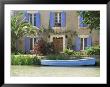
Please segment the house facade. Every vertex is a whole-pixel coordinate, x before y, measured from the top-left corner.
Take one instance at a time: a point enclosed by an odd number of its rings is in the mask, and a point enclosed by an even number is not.
[[[39,30],[43,27],[45,29],[51,28],[52,30],[56,32],[57,33],[50,33],[42,34],[43,39],[48,42],[53,42],[54,46],[57,49],[55,50],[59,50],[59,52],[63,52],[65,48],[69,48],[77,51],[81,51],[85,50],[86,47],[90,47],[96,44],[99,44],[100,32],[97,30],[93,30],[90,34],[90,30],[88,26],[88,25],[82,23],[83,19],[83,18],[78,15],[77,11],[73,10],[48,10],[30,11],[26,10],[28,11],[23,11],[24,15],[26,21],[30,23],[34,26],[35,26],[37,30]],[[17,49],[23,50],[25,52],[30,52],[34,46],[34,44],[37,40],[39,36],[38,35],[34,36],[36,37],[26,36],[19,40],[17,45]]]

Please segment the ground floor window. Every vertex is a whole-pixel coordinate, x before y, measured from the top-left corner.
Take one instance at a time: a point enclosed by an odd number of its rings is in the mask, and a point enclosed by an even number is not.
[[[85,50],[85,49],[87,46],[87,38],[81,38],[81,43],[80,50]]]
[[[30,38],[30,50],[33,50],[35,42],[37,41],[37,40],[36,36],[35,38]]]

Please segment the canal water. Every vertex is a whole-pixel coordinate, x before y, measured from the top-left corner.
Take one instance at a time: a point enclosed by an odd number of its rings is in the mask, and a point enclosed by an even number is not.
[[[76,67],[78,66],[70,67],[60,67],[46,66],[32,66],[28,65],[30,66],[18,65],[12,65],[11,68],[11,76],[21,76],[26,77],[24,76],[29,77],[99,77],[100,75],[100,67],[96,66],[82,66],[78,67],[80,66]]]

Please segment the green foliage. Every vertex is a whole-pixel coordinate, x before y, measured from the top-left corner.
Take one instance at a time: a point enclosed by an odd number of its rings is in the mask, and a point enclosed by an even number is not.
[[[86,50],[82,51],[76,51],[68,49],[65,49],[64,52],[67,56],[68,55],[76,57],[81,57],[93,55],[100,55],[100,47],[98,46],[95,46],[91,47],[87,47]]]
[[[13,55],[17,55],[24,54],[24,51],[22,50],[14,50],[16,51],[12,52]]]
[[[40,59],[36,56],[35,56],[32,61],[33,61],[33,64],[36,65],[40,65],[41,64]]]
[[[27,56],[19,55],[11,55],[11,64],[14,65],[34,65],[38,64],[39,66],[40,62],[40,58],[39,60],[38,57],[34,56],[36,57]]]
[[[54,48],[54,46],[52,42],[47,42],[49,43],[45,43],[45,47],[44,50],[45,52],[44,53],[48,55],[49,54],[54,54],[55,53]]]
[[[49,55],[45,58],[48,60],[72,60],[70,59],[74,60],[77,59],[81,59],[86,56],[88,55],[85,55],[81,52],[77,52],[73,51],[70,56],[70,52],[68,56],[68,54],[61,54]]]
[[[65,48],[64,53],[68,55],[72,55],[73,54],[73,50],[67,49],[66,50]]]
[[[68,55],[76,57],[80,57],[89,56],[84,52],[86,51],[76,51],[68,49],[65,49],[64,52],[67,56]]]
[[[74,51],[73,52],[73,56],[78,57],[84,57],[89,56],[84,52],[86,51],[76,51],[78,52]]]
[[[12,50],[16,50],[16,46],[15,48],[16,45],[16,41],[23,37],[23,36],[27,35],[31,35],[35,36],[36,34],[36,28],[31,25],[30,23],[26,22],[25,21],[24,14],[21,12],[19,12],[15,15],[11,16],[11,45],[12,49],[11,47]]]
[[[100,11],[78,11],[78,13],[81,17],[85,18],[84,19],[83,23],[88,24],[90,29],[92,30],[93,29],[100,29]]]
[[[46,59],[51,60],[68,60],[69,58],[69,56],[62,54],[57,54],[55,55],[48,55],[46,58]]]
[[[68,37],[67,47],[68,49],[72,48],[72,37]]]
[[[86,48],[87,55],[100,55],[100,47],[98,46],[94,46],[92,47]]]

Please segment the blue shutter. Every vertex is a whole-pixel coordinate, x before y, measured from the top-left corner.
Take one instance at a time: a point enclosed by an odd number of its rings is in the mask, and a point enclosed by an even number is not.
[[[36,25],[39,29],[41,25],[40,13],[36,13]]]
[[[90,35],[87,39],[87,47],[91,47],[92,45],[92,37]]]
[[[86,26],[88,25],[83,23],[84,18],[80,16],[79,21],[80,24],[78,25],[81,27],[88,27]]]
[[[76,51],[79,51],[80,50],[81,42],[81,41],[79,37],[76,37],[75,47],[76,45],[75,49],[76,47]]]
[[[82,27],[83,27],[83,23],[82,23],[83,21],[83,17],[80,16],[79,19],[79,24],[80,22],[79,26]]]
[[[29,15],[26,10],[25,12],[24,10],[24,18],[27,23],[29,20]]]
[[[65,27],[66,23],[66,13],[65,12],[61,12],[61,27]]]
[[[30,51],[30,37],[25,37],[24,40],[24,51],[27,53],[31,52]]]
[[[54,27],[54,12],[50,12],[50,27]]]

